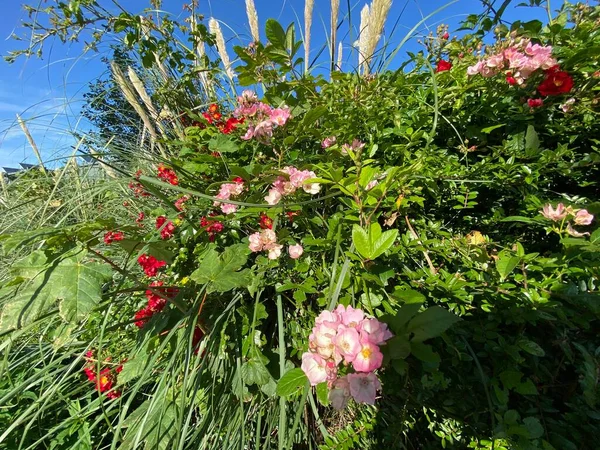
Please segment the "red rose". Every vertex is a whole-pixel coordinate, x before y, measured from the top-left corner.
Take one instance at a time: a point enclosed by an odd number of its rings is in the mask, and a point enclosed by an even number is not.
[[[439,60],[435,72],[441,72],[450,70],[452,67],[452,63],[448,61],[443,60]]]
[[[559,70],[558,66],[546,70],[546,77],[538,87],[537,89],[540,94],[544,96],[558,95],[570,92],[573,87],[573,79],[567,72]]]

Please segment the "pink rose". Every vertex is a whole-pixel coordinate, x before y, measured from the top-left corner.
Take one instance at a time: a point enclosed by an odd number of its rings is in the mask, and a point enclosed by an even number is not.
[[[283,108],[279,108],[273,109],[270,113],[270,119],[271,121],[279,126],[283,126],[286,123],[290,116],[290,113],[289,108],[285,107]]]
[[[340,326],[337,334],[333,340],[337,351],[344,357],[345,361],[349,363],[353,361],[362,347],[360,340],[360,336],[358,332],[355,328],[348,328]]]
[[[467,73],[469,76],[473,76],[481,72],[482,69],[484,65],[484,63],[483,61],[480,61],[475,64],[475,65],[467,67]]]
[[[339,315],[343,324],[349,327],[354,327],[358,326],[360,322],[364,319],[364,313],[362,310],[353,308],[352,306],[345,307],[342,305],[338,305],[336,311]]]
[[[306,375],[310,382],[311,386],[315,386],[316,385],[327,380],[327,376],[326,363],[324,359],[320,356],[313,353],[307,352],[302,355],[302,362],[301,367]]]
[[[260,232],[257,232],[249,236],[249,249],[253,252],[258,252],[262,250],[262,246]]]
[[[281,192],[277,189],[273,188],[269,190],[268,195],[264,197],[265,201],[270,205],[275,205],[279,203],[282,197],[282,196]]]
[[[372,405],[375,404],[376,392],[381,389],[381,385],[375,374],[371,373],[366,374],[351,374],[347,375],[350,392],[355,401]]]
[[[359,328],[360,333],[362,338],[367,338],[371,342],[376,345],[380,345],[384,344],[387,340],[394,336],[392,334],[388,329],[387,324],[383,323],[376,319],[365,319],[360,323]]]
[[[581,237],[591,234],[588,232],[579,232],[572,227],[571,223],[568,223],[566,228],[566,232],[571,236],[576,237]]]
[[[277,244],[273,244],[267,249],[268,251],[268,259],[274,260],[279,258],[281,254],[281,250],[284,246]]]
[[[291,258],[294,259],[298,259],[303,253],[303,248],[301,244],[298,244],[294,245],[290,245],[288,248],[288,252]]]
[[[362,346],[352,362],[354,369],[359,372],[371,372],[381,367],[383,359],[383,355],[380,351],[378,346],[367,339],[363,338],[361,341]]]

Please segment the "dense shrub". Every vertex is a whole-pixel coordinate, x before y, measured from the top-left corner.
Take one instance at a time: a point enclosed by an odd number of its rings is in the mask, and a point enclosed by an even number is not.
[[[104,219],[2,235],[5,254],[19,249],[29,254],[9,268],[1,289],[4,363],[0,383],[1,448],[248,448],[488,448],[593,449],[598,428],[600,232],[594,215],[600,214],[599,187],[599,7],[565,4],[549,24],[514,22],[509,29],[496,18],[468,18],[469,35],[450,39],[443,27],[428,41],[427,50],[410,56],[411,68],[373,74],[332,72],[331,79],[296,72],[299,41],[272,19],[265,24],[269,42],[234,49],[242,62],[236,69],[241,86],[236,101],[215,94],[213,104],[195,105],[193,94],[199,87],[182,61],[171,64],[180,77],[163,80],[174,92],[169,101],[157,86],[151,99],[157,111],[167,106],[170,116],[162,115],[146,163],[133,152],[118,155],[140,165],[137,174],[125,174],[103,203],[108,215]],[[369,395],[361,395],[337,382],[343,374],[375,370],[382,387],[374,407]],[[373,344],[365,354],[368,366],[356,363],[357,353],[335,339],[344,332]],[[140,52],[144,65],[152,66],[150,39],[135,41],[135,35],[127,42]],[[131,36],[136,16],[122,15],[113,26]],[[378,339],[364,324],[365,317],[382,330]],[[202,83],[218,82],[218,71],[212,68]],[[346,321],[347,305],[365,312]],[[244,88],[258,85],[264,89],[262,97]],[[383,367],[371,357],[383,352]],[[211,41],[203,27],[196,35]],[[379,386],[370,377],[366,390]],[[495,41],[483,39],[492,28]]]

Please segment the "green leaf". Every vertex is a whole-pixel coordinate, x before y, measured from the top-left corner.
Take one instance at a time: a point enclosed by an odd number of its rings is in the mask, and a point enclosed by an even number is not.
[[[245,287],[248,283],[249,269],[238,271],[246,262],[249,254],[249,250],[246,244],[237,244],[226,248],[220,256],[213,246],[209,248],[200,264],[199,268],[191,274],[190,278],[194,281],[200,284],[208,284],[207,292],[225,292],[238,287]]]
[[[324,406],[328,406],[329,404],[328,393],[329,395],[329,390],[327,386],[327,382],[321,382],[323,383],[319,383],[316,387],[316,392],[318,401]]]
[[[411,342],[411,353],[418,359],[424,362],[438,365],[441,359],[438,353],[434,352],[431,346],[429,345],[418,342]]]
[[[532,341],[526,339],[522,339],[518,341],[518,346],[526,352],[536,356],[541,357],[545,356],[545,351],[536,343]]]
[[[328,109],[326,106],[317,106],[306,113],[304,117],[302,122],[305,127],[311,126],[319,119],[327,113]]]
[[[278,48],[282,49],[286,49],[286,33],[282,27],[275,19],[269,18],[266,22],[265,29],[267,38],[272,45]]]
[[[6,297],[0,319],[0,330],[6,331],[23,327],[33,322],[47,311],[58,301],[60,315],[66,322],[77,322],[87,317],[100,301],[102,292],[102,283],[112,277],[112,269],[107,265],[84,260],[85,252],[81,251],[76,255],[57,260],[50,264],[46,262],[46,258],[42,251],[37,251],[16,262],[11,269],[12,274],[26,280],[15,288],[5,288],[0,291],[0,297]]]
[[[458,316],[443,308],[438,306],[434,306],[425,310],[410,321],[408,325],[408,331],[414,333],[411,342],[422,342],[428,339],[439,336],[451,326],[460,320]]]
[[[397,335],[389,339],[386,343],[387,348],[388,346],[390,357],[393,359],[404,359],[410,355],[411,350],[411,346],[406,335]]]
[[[491,126],[481,129],[481,132],[485,134],[489,134],[494,130],[502,127],[506,125],[504,124],[500,124],[492,126]]]
[[[511,254],[511,253],[505,250],[500,252],[498,256],[498,260],[496,262],[496,268],[500,275],[502,281],[511,273],[520,262],[520,258]]]
[[[277,391],[276,391],[279,396],[287,396],[292,394],[305,385],[308,380],[305,374],[301,368],[294,368],[284,374],[279,381],[277,385]]]
[[[539,149],[540,143],[537,133],[533,125],[528,125],[527,131],[525,137],[525,145],[526,155],[531,156],[537,154]]]
[[[370,259],[374,259],[380,256],[386,251],[393,246],[398,234],[398,229],[392,229],[394,230],[389,230],[380,235],[376,240],[371,242],[371,254]]]
[[[221,153],[235,152],[240,148],[234,140],[223,134],[219,134],[212,137],[208,143],[209,150]]]
[[[257,358],[252,358],[245,362],[242,366],[242,377],[246,385],[251,385],[255,384],[259,386],[267,384],[271,378],[271,376],[269,372],[265,366],[262,361]]]
[[[404,305],[399,309],[395,315],[390,318],[387,322],[394,334],[399,334],[404,332],[406,324],[417,314],[423,303],[410,303]]]
[[[368,259],[371,252],[369,237],[368,232],[358,225],[354,225],[352,231],[352,239],[355,246],[360,255],[364,257],[362,258]]]
[[[56,269],[52,271],[49,281],[50,287],[59,299],[59,311],[62,318],[68,322],[78,321],[87,317],[100,301],[102,293],[102,283],[112,277],[112,269],[105,264],[93,263],[88,261],[84,262],[81,257],[71,257],[60,262]]]
[[[120,446],[121,448],[136,449],[168,450],[172,449],[172,444],[177,432],[177,406],[175,402],[166,398],[166,393],[163,392],[163,398],[147,400],[143,403],[132,413],[126,418],[122,425],[127,429],[123,441]]]
[[[528,417],[522,420],[529,433],[529,439],[538,439],[544,435],[544,429],[540,422],[537,418],[533,417]]]

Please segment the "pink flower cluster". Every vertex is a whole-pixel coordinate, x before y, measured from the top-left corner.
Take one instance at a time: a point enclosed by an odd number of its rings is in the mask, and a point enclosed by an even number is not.
[[[217,199],[228,200],[232,197],[236,197],[242,193],[244,189],[244,183],[242,177],[235,177],[232,183],[226,183],[221,186],[219,192],[216,196]],[[237,205],[215,201],[213,206],[220,206],[221,211],[225,214],[231,214],[236,212],[238,208]]]
[[[374,404],[377,390],[381,387],[374,371],[381,367],[383,355],[378,347],[393,336],[386,325],[374,318],[367,318],[362,310],[339,305],[334,311],[325,310],[315,320],[315,325],[309,338],[309,351],[303,354],[301,367],[313,386],[326,381],[330,389],[329,397],[334,407],[341,410],[345,407],[350,397],[361,403]],[[345,367],[351,365],[355,372],[338,378],[338,366],[342,361]]]
[[[547,219],[557,222],[562,221],[570,217],[572,220],[573,224],[580,226],[586,226],[591,224],[594,218],[595,217],[585,209],[576,209],[571,206],[565,207],[563,203],[559,203],[555,210],[551,204],[546,204],[540,212]],[[574,229],[570,220],[567,224],[566,230],[569,235],[576,237],[581,237],[590,234],[587,232],[580,232]]]
[[[252,91],[246,89],[238,99],[239,106],[233,111],[235,116],[244,120],[249,124],[248,130],[242,139],[247,140],[254,138],[263,143],[268,143],[273,135],[273,129],[284,125],[290,117],[290,112],[288,107],[274,108],[262,102],[258,101],[258,96]]]
[[[306,170],[301,171],[294,167],[289,166],[282,169],[281,172],[285,173],[288,177],[280,176],[272,183],[272,186],[264,200],[270,205],[276,205],[281,201],[282,197],[294,194],[297,189],[301,188],[306,192],[312,195],[317,194],[320,190],[321,187],[319,183],[306,183],[307,180],[317,177],[314,172]]]
[[[547,70],[557,65],[557,61],[552,56],[552,47],[533,44],[528,40],[521,40],[513,43],[509,47],[480,61],[467,69],[467,74],[473,76],[480,73],[483,77],[490,77],[494,76],[503,70],[507,70],[506,76],[508,84],[522,84],[535,72],[540,69]]]
[[[274,231],[267,228],[253,234],[249,236],[249,249],[253,252],[268,251],[268,258],[273,260],[280,257],[283,245],[277,243],[277,237]]]

